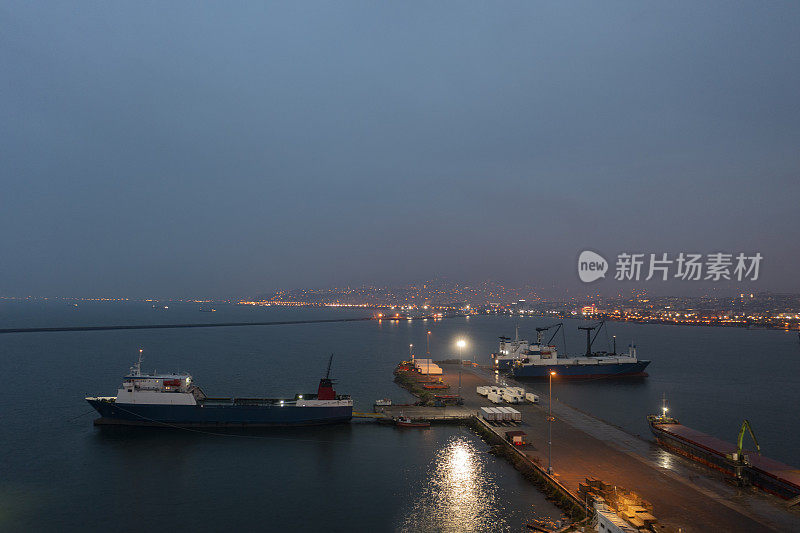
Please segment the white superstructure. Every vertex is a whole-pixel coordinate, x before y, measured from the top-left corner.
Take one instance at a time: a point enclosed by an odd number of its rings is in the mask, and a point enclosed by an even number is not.
[[[139,359],[130,369],[130,373],[125,378],[117,393],[116,398],[97,398],[100,399],[113,400],[118,404],[184,405],[197,405],[197,400],[205,397],[201,390],[192,384],[192,376],[187,373],[144,374],[141,370],[142,357],[140,352]]]

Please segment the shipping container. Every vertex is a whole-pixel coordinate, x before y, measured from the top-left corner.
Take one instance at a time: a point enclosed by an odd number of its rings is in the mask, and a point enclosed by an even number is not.
[[[509,422],[513,420],[513,415],[510,411],[508,407],[498,407],[497,409],[501,410],[502,414],[501,413],[501,418],[503,421],[507,421]]]
[[[488,400],[492,402],[493,403],[498,404],[503,403],[503,397],[497,394],[493,393],[490,392],[487,396]]]
[[[517,404],[521,402],[521,397],[516,394],[516,393],[506,389],[504,392],[502,397],[505,402],[513,404]]]
[[[532,403],[539,403],[539,396],[533,393],[526,393],[525,396],[526,400]]]

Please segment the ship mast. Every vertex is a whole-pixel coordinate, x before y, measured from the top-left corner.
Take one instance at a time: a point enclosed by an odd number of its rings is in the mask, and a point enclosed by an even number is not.
[[[136,363],[131,367],[131,375],[134,376],[140,376],[141,374],[141,365],[143,357],[143,351],[144,350],[140,349],[138,359]]]

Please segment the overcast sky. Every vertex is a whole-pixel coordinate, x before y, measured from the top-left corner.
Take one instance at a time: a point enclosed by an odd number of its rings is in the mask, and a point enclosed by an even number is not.
[[[4,2],[0,5],[0,295],[229,296],[285,287],[404,282],[439,276],[464,280],[488,279],[561,288],[578,286],[575,258],[586,247],[612,257],[619,252],[762,252],[761,288],[800,291],[800,2],[152,2]]]

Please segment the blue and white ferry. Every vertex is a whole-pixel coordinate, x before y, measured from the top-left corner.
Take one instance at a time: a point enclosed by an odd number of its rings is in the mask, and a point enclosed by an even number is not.
[[[254,398],[208,397],[194,382],[189,373],[147,374],[141,371],[141,350],[139,358],[123,381],[115,397],[86,397],[87,402],[100,414],[94,425],[111,425],[177,427],[209,426],[214,427],[246,427],[316,425],[346,422],[352,418],[353,402],[349,395],[336,395],[330,375],[331,355],[326,376],[321,379],[316,393],[298,394],[293,398],[277,399]]]

